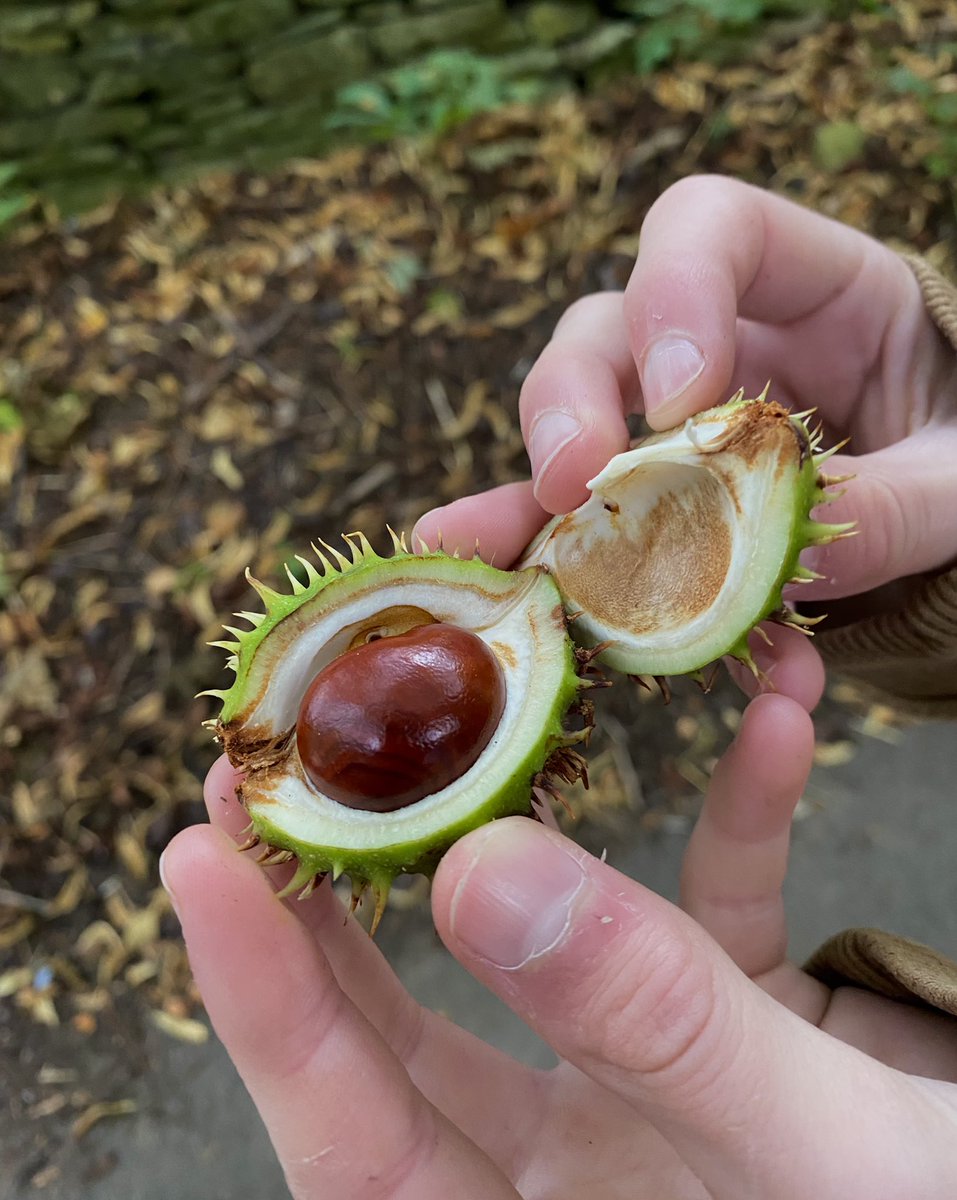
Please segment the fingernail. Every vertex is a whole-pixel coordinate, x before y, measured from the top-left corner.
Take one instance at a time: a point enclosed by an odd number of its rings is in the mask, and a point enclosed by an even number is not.
[[[540,477],[558,453],[582,432],[581,424],[566,412],[559,410],[547,410],[538,417],[533,426],[529,438],[528,451],[536,487]]]
[[[706,364],[701,350],[692,340],[683,337],[665,336],[654,342],[647,351],[641,368],[641,384],[646,414],[659,413],[680,396],[701,372]]]
[[[160,881],[167,893],[172,907],[179,919],[179,911],[175,895],[168,880],[164,862],[166,854],[165,850],[161,855],[159,862],[159,871]]]
[[[541,827],[520,821],[494,822],[476,836],[475,857],[458,884],[450,905],[450,931],[472,954],[503,970],[515,970],[558,947],[570,927],[573,902],[586,878],[580,863]]]

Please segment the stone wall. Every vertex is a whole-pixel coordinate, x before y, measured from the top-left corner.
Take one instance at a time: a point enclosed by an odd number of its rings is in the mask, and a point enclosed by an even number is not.
[[[490,101],[520,93],[521,84],[579,82],[595,72],[632,69],[638,18],[628,14],[636,5],[567,0],[253,0],[0,0],[0,163],[18,163],[17,185],[70,212],[89,208],[108,195],[222,166],[264,167],[295,155],[319,154],[334,141],[389,132],[395,114],[377,125],[376,108],[394,104],[397,69],[437,51],[464,50],[495,67]],[[345,94],[347,116],[338,111]]]

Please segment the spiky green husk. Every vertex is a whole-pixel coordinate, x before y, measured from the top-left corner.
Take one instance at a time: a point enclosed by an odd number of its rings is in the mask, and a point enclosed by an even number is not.
[[[410,554],[404,539],[393,535],[395,553],[388,558],[376,554],[362,534],[349,534],[345,540],[351,551],[348,557],[325,545],[316,551],[322,573],[307,559],[299,558],[306,584],[289,572],[293,591],[283,595],[249,577],[265,603],[265,614],[241,613],[253,627],[246,631],[230,627],[231,639],[224,644],[237,677],[231,688],[212,693],[224,701],[219,720],[213,723],[232,763],[247,774],[239,794],[251,818],[247,848],[259,847],[265,863],[297,862],[287,891],[308,895],[320,877],[348,874],[356,897],[371,886],[380,915],[393,877],[400,872],[430,874],[453,841],[488,821],[512,814],[532,814],[535,792],[549,793],[554,777],[571,781],[584,775],[584,761],[574,746],[588,737],[591,705],[579,695],[592,684],[578,675],[579,661],[566,629],[557,588],[543,571],[501,572],[477,559],[464,560],[439,550]],[[379,814],[353,814],[350,820],[368,821],[373,843],[360,824],[355,845],[303,836],[276,801],[303,778],[295,748],[294,727],[288,728],[289,707],[280,726],[268,725],[276,713],[265,709],[277,664],[269,646],[290,644],[298,631],[332,615],[346,626],[360,601],[398,587],[428,589],[440,596],[444,583],[447,596],[477,588],[494,612],[500,596],[508,602],[494,629],[507,625],[512,608],[526,604],[535,618],[532,642],[548,656],[546,664],[523,668],[540,693],[542,677],[550,681],[541,703],[524,709],[519,720],[528,740],[515,747],[507,739],[482,752],[492,755],[476,782],[450,785],[443,794],[455,797],[448,810],[437,808],[421,816],[432,797],[384,818]],[[570,732],[563,726],[571,709],[584,715],[584,728]],[[403,824],[416,829],[416,836],[401,835]],[[379,835],[379,826],[400,836]]]
[[[755,669],[747,638],[764,620],[790,625],[807,633],[814,622],[792,611],[783,600],[784,588],[815,577],[798,562],[803,549],[849,535],[851,526],[827,524],[811,519],[811,511],[831,498],[822,466],[835,450],[820,453],[821,430],[808,431],[805,414],[793,415],[767,399],[766,392],[751,400],[739,393],[727,404],[697,415],[681,427],[652,436],[611,461],[589,485],[592,495],[578,510],[550,521],[525,552],[522,564],[544,563],[558,583],[566,608],[574,613],[570,631],[583,646],[601,645],[600,662],[632,676],[699,675],[707,665],[729,654]],[[660,568],[662,531],[670,529],[677,560],[663,588]]]

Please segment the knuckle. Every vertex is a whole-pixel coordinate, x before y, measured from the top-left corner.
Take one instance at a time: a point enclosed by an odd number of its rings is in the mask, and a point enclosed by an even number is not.
[[[553,338],[560,333],[565,336],[581,324],[590,325],[594,316],[605,316],[610,302],[620,303],[622,296],[620,291],[607,290],[588,294],[573,301],[560,316],[553,334]]]
[[[717,1047],[715,1012],[716,988],[711,964],[697,953],[697,947],[689,943],[671,940],[650,945],[644,940],[621,955],[597,978],[590,1003],[585,1006],[584,1021],[588,1034],[588,1055],[596,1061],[646,1077],[665,1079],[672,1085],[697,1077],[707,1066]]]
[[[351,1200],[400,1200],[404,1197],[417,1197],[423,1193],[423,1178],[427,1177],[439,1145],[439,1126],[435,1110],[427,1103],[417,1103],[406,1115],[407,1119],[399,1124],[385,1153],[376,1154],[374,1148],[360,1160],[350,1162],[345,1171],[337,1155],[327,1158],[325,1152],[282,1163],[289,1192],[298,1200],[323,1195],[349,1196]],[[348,1172],[348,1181],[342,1177]]]
[[[291,1022],[281,1035],[275,1036],[269,1048],[270,1073],[277,1082],[286,1083],[300,1078],[314,1068],[317,1062],[328,1050],[340,1027],[346,1004],[344,995],[336,985],[315,991],[297,1019]]]
[[[425,1042],[428,1024],[426,1010],[414,1001],[398,1003],[384,1023],[381,1031],[384,1038],[391,1047],[396,1057],[408,1068],[415,1060]]]

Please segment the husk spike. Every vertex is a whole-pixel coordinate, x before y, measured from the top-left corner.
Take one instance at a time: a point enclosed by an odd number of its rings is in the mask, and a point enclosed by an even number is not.
[[[661,676],[657,675],[653,677],[655,682],[658,686],[662,697],[663,702],[666,706],[670,704],[672,697],[670,685],[666,676]]]
[[[352,550],[352,564],[356,565],[367,557],[374,558],[378,557],[375,553],[365,534],[359,530],[343,535],[343,539]]]
[[[650,692],[651,688],[648,682],[642,675],[632,674],[628,676],[629,680],[635,683],[644,690]]]
[[[252,575],[251,570],[247,567],[245,573],[245,577],[249,585],[259,594],[268,614],[276,607],[277,603],[281,603],[283,599],[282,595]]]
[[[338,573],[336,568],[330,560],[314,542],[310,542],[310,547],[315,555],[322,568],[323,577],[331,576]]]
[[[808,521],[805,527],[807,544],[824,545],[845,538],[856,536],[858,532],[855,521],[831,524],[814,521]]]
[[[256,628],[266,620],[266,614],[248,611],[241,611],[233,614],[233,615],[248,622]]]
[[[715,662],[711,666],[706,675],[703,670],[698,672],[692,677],[702,693],[706,695],[710,693],[714,686],[720,666],[720,662]]]
[[[302,889],[298,894],[297,899],[301,901],[309,899],[315,890],[321,883],[326,875],[318,873],[313,873],[311,877]]]
[[[851,438],[845,438],[827,450],[816,454],[813,457],[814,466],[819,470],[823,463],[841,451],[849,442]]]
[[[763,625],[759,625],[755,627],[753,632],[762,638],[766,645],[772,648],[774,644]]]
[[[827,614],[811,617],[798,613],[792,609],[787,608],[772,618],[777,622],[808,629],[822,622]]]
[[[352,881],[352,890],[346,920],[354,914],[362,899],[362,897],[368,887],[368,881],[359,877],[355,877]]]
[[[306,573],[308,586],[312,586],[320,579],[320,575],[313,563],[302,555],[296,555],[295,558],[301,565]]]
[[[316,874],[309,864],[300,861],[296,871],[288,883],[276,893],[278,899],[284,899],[300,891],[314,879]]]
[[[380,877],[371,881],[373,894],[375,902],[375,908],[369,932],[370,937],[374,937],[382,918],[387,904],[392,881],[389,877]]]
[[[297,595],[301,594],[307,590],[305,585],[298,579],[292,571],[288,563],[283,563],[284,569],[291,586],[293,595]]]
[[[334,559],[339,571],[347,570],[354,565],[352,561],[338,550],[320,538],[318,541],[320,546]]]
[[[280,848],[272,848],[271,853],[266,857],[259,860],[261,866],[272,866],[281,865],[292,860],[295,856],[294,852]]]

